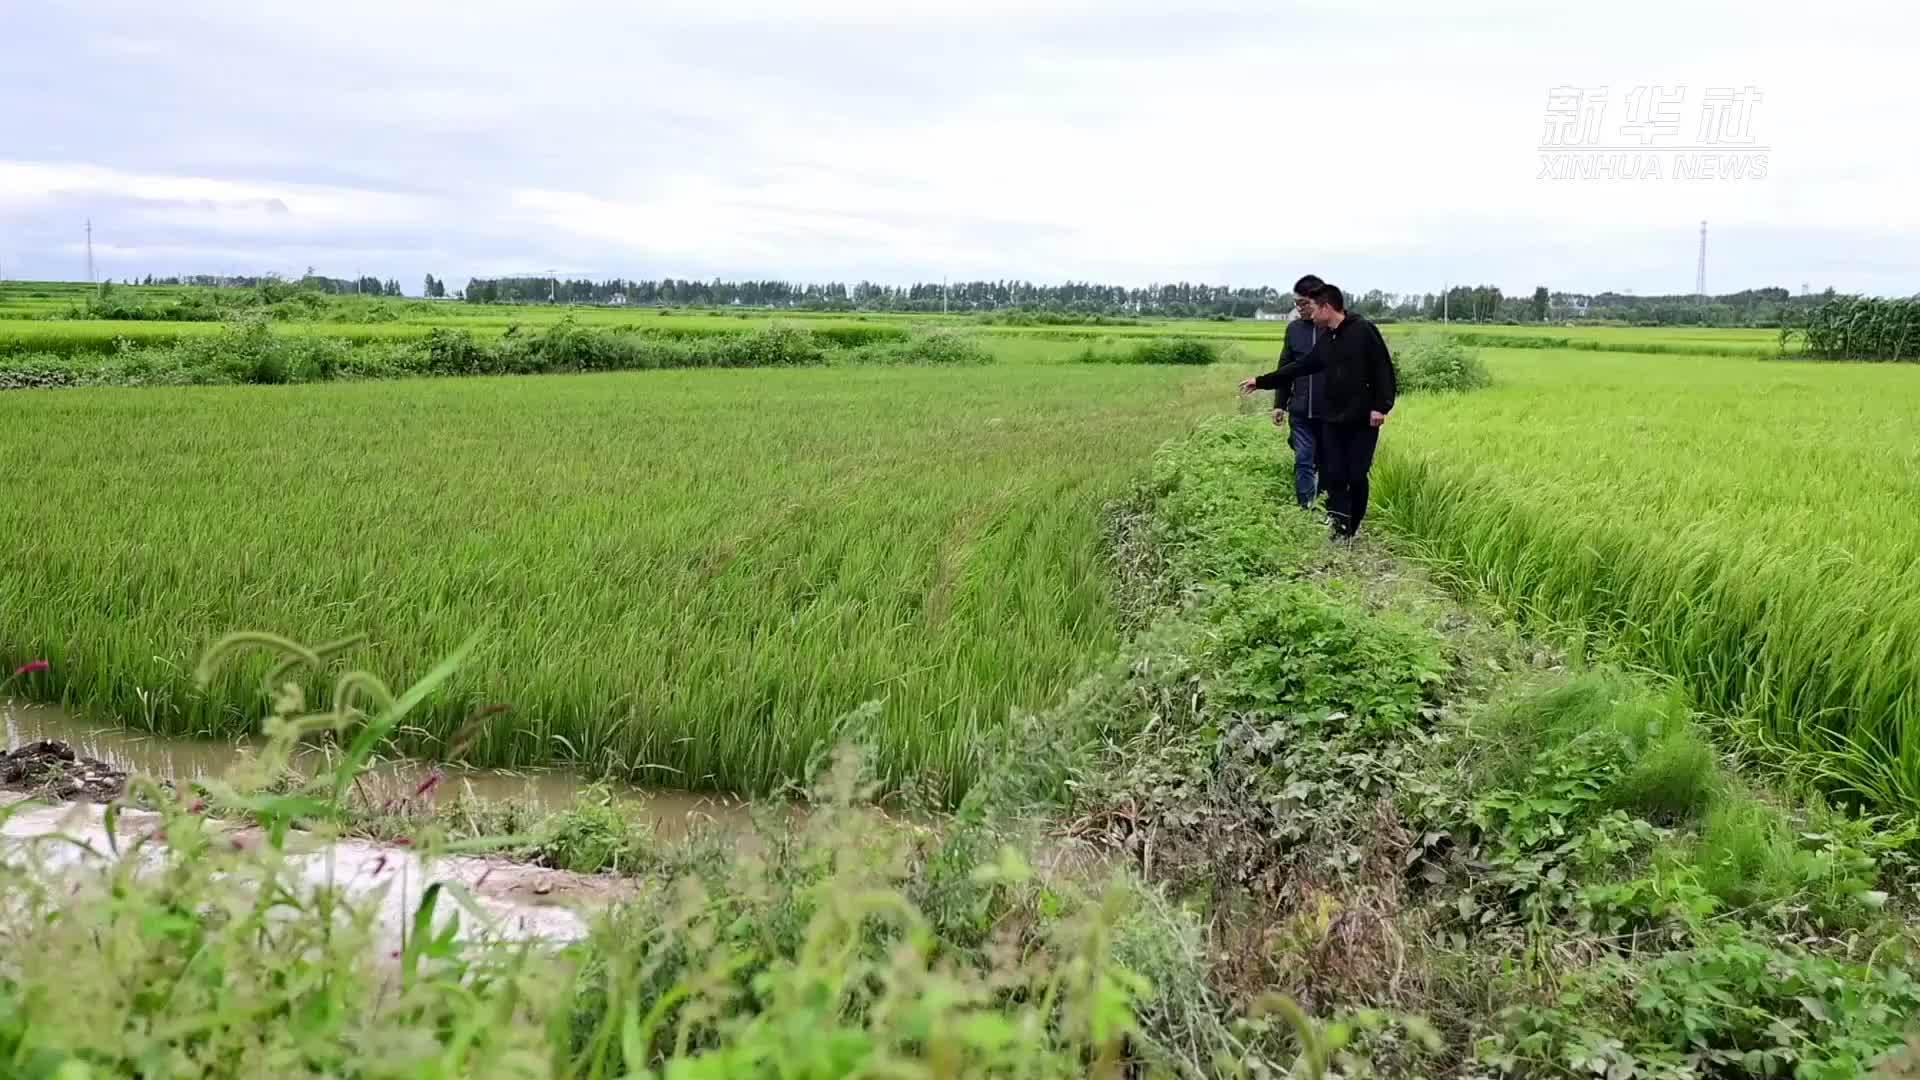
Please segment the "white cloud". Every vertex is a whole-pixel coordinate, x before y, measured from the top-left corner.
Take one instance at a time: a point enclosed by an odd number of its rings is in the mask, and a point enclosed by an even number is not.
[[[207,177],[134,172],[86,164],[0,160],[0,208],[47,204],[65,197],[102,197],[133,202],[132,214],[149,221],[192,224],[215,230],[309,231],[343,226],[374,227],[405,222],[421,214],[424,200],[412,196],[313,184],[216,179]]]
[[[553,0],[533,19],[522,4],[355,1],[300,7],[206,0],[153,9],[134,0],[97,0],[95,18],[29,9],[0,50],[0,98],[26,103],[0,122],[0,224],[17,236],[108,206],[125,247],[147,252],[231,251],[253,237],[265,257],[352,261],[414,253],[439,265],[380,270],[398,276],[554,264],[602,274],[867,275],[1290,279],[1302,258],[1357,267],[1389,288],[1416,288],[1436,276],[1587,287],[1687,287],[1692,233],[1702,217],[1767,254],[1714,276],[1731,284],[1765,284],[1804,266],[1859,266],[1850,286],[1911,292],[1920,262],[1906,236],[1920,227],[1920,205],[1907,196],[1920,151],[1903,133],[1915,97],[1902,62],[1920,19],[1908,6],[1626,1],[1607,7],[1498,0],[1465,14],[1400,0],[1341,7],[1227,2],[1187,13],[1139,0],[960,0],[614,4]],[[1613,88],[1675,83],[1761,87],[1755,128],[1772,148],[1764,182],[1537,180],[1547,88],[1564,84]],[[112,59],[69,79],[52,67],[70,38]]]

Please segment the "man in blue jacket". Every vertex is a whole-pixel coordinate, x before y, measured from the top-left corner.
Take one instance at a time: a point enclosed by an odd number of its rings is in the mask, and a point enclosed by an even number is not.
[[[1242,381],[1242,393],[1265,388],[1275,389],[1274,423],[1289,426],[1289,443],[1294,453],[1296,498],[1303,509],[1310,509],[1318,492],[1325,489],[1320,477],[1320,456],[1326,412],[1325,373],[1301,376],[1282,382],[1274,381],[1271,373]],[[1309,274],[1295,282],[1292,297],[1297,316],[1287,327],[1277,367],[1312,354],[1322,333],[1312,320],[1313,303],[1310,294],[1324,284],[1318,276]]]

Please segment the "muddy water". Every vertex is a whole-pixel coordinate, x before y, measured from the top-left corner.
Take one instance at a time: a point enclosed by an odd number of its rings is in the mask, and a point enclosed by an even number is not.
[[[221,776],[255,748],[251,744],[152,735],[90,721],[59,709],[0,701],[0,731],[7,751],[44,738],[66,741],[79,753],[131,773],[138,772],[164,779],[188,781]],[[572,806],[589,784],[580,774],[562,770],[501,770],[446,767],[435,797],[442,801],[467,796],[493,801],[517,800],[555,811]],[[729,797],[626,785],[614,787],[624,813],[651,823],[661,840],[678,839],[694,828],[708,824],[745,831],[752,825],[746,803]],[[405,795],[434,767],[417,761],[384,762],[370,770],[372,781],[386,781],[379,786]],[[306,767],[319,768],[324,760],[317,749],[305,758]]]
[[[351,839],[316,845],[296,832],[287,842],[289,884],[304,893],[324,888],[344,891],[349,897],[372,906],[377,931],[375,955],[386,961],[395,955],[425,889],[438,882],[463,886],[479,908],[480,920],[460,919],[455,905],[440,905],[433,920],[436,931],[451,925],[462,939],[571,941],[586,935],[590,911],[618,898],[629,886],[609,877],[553,871],[499,859],[460,857],[425,860],[410,849]],[[124,812],[116,822],[117,845],[110,839],[102,806],[87,804],[16,807],[0,818],[0,863],[47,875],[82,870],[111,859],[131,858],[148,867],[160,865],[164,857],[157,849],[128,843],[158,824],[158,815],[137,811]],[[19,796],[0,794],[0,809],[21,801]],[[234,835],[245,843],[247,832]]]

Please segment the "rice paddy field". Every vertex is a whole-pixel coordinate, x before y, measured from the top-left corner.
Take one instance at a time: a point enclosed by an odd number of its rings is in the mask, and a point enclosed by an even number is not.
[[[1158,443],[1233,397],[1217,373],[1135,367],[1010,365],[994,370],[690,372],[253,387],[16,392],[1,399],[0,452],[14,476],[0,502],[0,658],[51,660],[41,692],[158,732],[228,735],[251,729],[263,704],[251,673],[197,693],[187,677],[199,650],[230,628],[264,628],[314,642],[367,633],[353,660],[379,671],[422,671],[479,630],[480,652],[405,743],[429,752],[478,705],[510,704],[472,755],[499,765],[572,760],[671,785],[765,791],[838,735],[870,744],[889,775],[923,775],[956,793],[1011,709],[1045,706],[1116,642],[1102,538],[1105,502],[1122,492]]]
[[[1539,347],[1654,354],[1748,356],[1773,357],[1781,352],[1779,331],[1764,328],[1587,326],[1464,324],[1408,324],[1400,330],[1423,330],[1452,333],[1487,346]]]
[[[766,791],[837,737],[868,741],[891,778],[922,777],[956,795],[1012,711],[1045,707],[1115,646],[1118,632],[1103,541],[1108,502],[1130,488],[1158,446],[1204,415],[1236,408],[1231,386],[1277,353],[1284,324],[1243,321],[1025,327],[908,316],[501,306],[372,300],[357,321],[274,322],[273,331],[380,344],[455,326],[484,339],[558,324],[697,335],[765,328],[968,326],[997,361],[974,369],[676,371],[247,387],[94,388],[0,393],[0,453],[12,467],[0,504],[0,662],[52,661],[25,691],[161,732],[230,736],[251,726],[263,702],[251,671],[199,693],[187,675],[198,650],[224,630],[260,627],[311,641],[366,634],[351,658],[378,670],[420,671],[478,629],[480,654],[403,742],[430,753],[478,706],[507,704],[472,753],[483,764],[576,762],[670,785]],[[1872,805],[1920,808],[1918,531],[1912,525],[1920,466],[1920,373],[1908,367],[1779,362],[1774,331],[1397,325],[1388,334],[1451,333],[1476,345],[1498,378],[1489,392],[1405,401],[1387,435],[1376,481],[1379,525],[1402,547],[1544,624],[1680,680],[1705,710],[1742,721],[1744,733]],[[221,323],[61,319],[85,287],[0,284],[0,353],[109,354],[118,344],[221,332]],[[1083,352],[1165,335],[1203,337],[1238,351],[1210,370],[1074,363]]]
[[[1491,390],[1451,399],[1411,399],[1398,411],[1374,478],[1381,521],[1425,557],[1475,587],[1504,598],[1535,624],[1560,627],[1681,681],[1707,712],[1740,720],[1756,741],[1871,806],[1920,809],[1920,486],[1920,372],[1907,365],[1839,365],[1714,357],[1487,349],[1496,384]]]

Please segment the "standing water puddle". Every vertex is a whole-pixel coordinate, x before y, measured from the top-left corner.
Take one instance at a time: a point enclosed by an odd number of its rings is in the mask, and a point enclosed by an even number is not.
[[[117,769],[168,780],[189,781],[222,776],[253,749],[248,744],[153,735],[95,723],[56,708],[0,701],[0,725],[4,730],[4,750],[11,751],[40,740],[66,741],[78,754],[101,761]],[[615,784],[611,787],[625,815],[650,823],[659,840],[680,840],[694,827],[709,824],[744,832],[752,827],[748,804],[728,796]],[[467,792],[486,801],[521,801],[551,812],[573,806],[591,783],[579,774],[559,769],[503,770],[444,766],[441,799]],[[386,787],[407,789],[435,766],[415,761],[388,761],[370,768],[371,778],[389,781]],[[314,768],[322,764],[321,752],[315,749],[307,758]]]
[[[293,855],[289,864],[310,887],[338,887],[378,905],[382,956],[390,954],[425,890],[437,882],[463,885],[488,918],[484,924],[460,923],[460,934],[565,941],[587,934],[586,910],[607,903],[632,885],[618,878],[550,870],[502,858],[464,857],[425,859],[408,847],[348,837]],[[123,771],[178,781],[220,777],[252,751],[248,744],[156,736],[91,722],[55,708],[0,702],[0,729],[7,752],[44,739],[65,742],[77,753]],[[733,797],[612,785],[623,817],[650,824],[657,839],[676,842],[696,829],[732,836],[743,853],[759,846],[749,805]],[[113,850],[102,806],[84,804],[19,806],[23,795],[0,793],[0,846],[0,863],[17,857],[22,848],[56,836],[80,840],[96,851]],[[562,770],[513,771],[448,767],[434,797],[441,802],[467,794],[488,801],[517,800],[550,811],[571,807],[591,784],[580,775]],[[1106,857],[1083,842],[1055,838],[1033,851],[1042,872],[1089,879],[1105,872]],[[371,770],[375,789],[408,794],[435,765],[405,760],[384,763]],[[158,816],[133,810],[121,815],[118,831],[150,829]],[[57,864],[78,862],[77,849],[65,844],[41,845],[37,850]],[[449,909],[436,915],[436,929],[454,917]],[[317,749],[308,758],[314,768],[324,760]],[[895,819],[875,810],[875,823]]]

